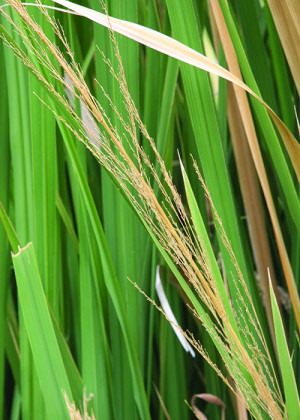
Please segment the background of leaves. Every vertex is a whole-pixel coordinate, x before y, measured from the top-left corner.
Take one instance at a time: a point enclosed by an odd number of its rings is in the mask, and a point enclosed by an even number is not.
[[[39,271],[26,274],[26,263],[18,272],[32,282],[34,277],[41,278],[46,296],[62,334],[55,330],[47,314],[43,314],[43,294],[37,282],[30,299],[26,301],[31,292],[16,287],[11,262],[10,250],[4,228],[0,227],[1,334],[0,345],[0,418],[40,418],[46,411],[43,393],[42,378],[53,378],[53,405],[58,411],[49,418],[60,418],[65,408],[63,396],[57,403],[57,384],[63,382],[67,391],[69,385],[78,402],[82,400],[82,382],[94,396],[89,406],[93,408],[96,418],[147,418],[149,406],[153,418],[163,418],[164,414],[154,389],[155,384],[172,419],[193,416],[184,401],[201,392],[215,394],[226,403],[228,415],[239,417],[237,401],[207,363],[199,356],[194,360],[184,352],[169,325],[128,281],[127,276],[153,298],[156,265],[164,263],[140,222],[120,192],[90,154],[41,103],[40,98],[48,104],[48,97],[40,84],[14,56],[12,51],[0,44],[1,128],[0,200],[15,228],[15,254],[18,242],[23,246],[32,241]],[[197,160],[247,283],[270,350],[275,358],[272,336],[270,303],[261,301],[267,283],[265,266],[270,266],[272,279],[287,292],[285,278],[267,208],[261,193],[247,144],[245,129],[241,125],[241,111],[234,98],[232,89],[222,80],[116,35],[130,93],[180,192],[185,194],[177,154],[179,149],[217,257],[222,247],[212,224],[212,216],[202,188],[193,169],[190,154]],[[294,109],[299,103],[299,76],[297,71],[299,13],[296,2],[246,1],[219,2],[230,34],[245,82],[267,102],[297,138],[298,132]],[[217,2],[174,1],[111,1],[106,5],[109,15],[141,24],[173,36],[187,45],[214,58],[226,68],[225,53],[219,38],[226,35],[216,25]],[[295,281],[299,285],[299,189],[294,170],[279,136],[265,109],[249,97],[251,113],[285,246]],[[122,127],[94,80],[95,76],[108,93],[121,114],[126,112],[119,87],[97,49],[96,44],[117,68],[117,62],[107,29],[82,18],[57,13],[77,62],[81,63],[88,85],[102,103],[114,126],[121,131]],[[220,366],[222,362],[204,329],[194,321],[181,296],[179,287],[165,266],[163,277],[171,305],[181,325],[193,331],[207,350],[211,359]],[[283,306],[282,310],[294,371],[299,373],[299,351],[294,314]],[[33,321],[40,319],[45,338],[42,349],[46,359],[40,358],[39,333],[29,334],[19,307],[32,308],[32,301],[37,302]],[[291,38],[286,41],[294,49],[287,63],[280,41],[287,31],[279,21],[287,12]],[[31,10],[50,38],[55,37],[38,10]],[[221,414],[220,408],[202,404],[208,418],[216,418]],[[1,16],[1,24],[18,40],[10,25]],[[290,297],[279,291],[280,301],[290,306]],[[92,1],[85,5],[101,11],[101,5]],[[46,341],[55,335],[57,342],[55,349]],[[79,372],[75,368],[65,344],[69,347]],[[223,252],[223,259],[229,274],[230,264]],[[36,260],[30,246],[28,259]],[[276,18],[274,24],[269,7]]]

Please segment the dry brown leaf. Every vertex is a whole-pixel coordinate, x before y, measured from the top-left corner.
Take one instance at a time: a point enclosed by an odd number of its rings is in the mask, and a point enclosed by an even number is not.
[[[292,74],[299,94],[300,96],[300,74],[299,70],[300,66],[300,54],[299,50],[300,40],[300,0],[267,0],[276,28]]]
[[[247,135],[242,120],[238,102],[234,92],[233,85],[229,84],[227,96],[227,107],[228,121],[239,178],[244,205],[247,217],[247,221],[250,233],[250,237],[254,255],[259,277],[261,281],[262,289],[268,322],[273,341],[275,343],[275,337],[269,289],[269,283],[267,273],[268,266],[273,274],[273,281],[276,283],[276,279],[273,266],[267,233],[263,208],[262,198],[253,160],[248,143]],[[231,42],[224,20],[216,23],[212,6],[213,2],[208,2],[209,8],[211,25],[214,29],[214,40],[215,46],[219,45],[220,37],[218,30],[218,26],[223,23],[221,32],[223,42],[227,44]],[[253,128],[247,132],[255,133],[254,125],[251,117],[251,113],[247,112],[246,121]],[[241,77],[236,59],[236,74],[233,68],[230,70],[239,77]],[[256,137],[252,139],[250,137],[248,142],[253,141],[258,144]],[[231,46],[232,54],[234,54],[233,44]],[[274,283],[274,290],[278,289]]]
[[[207,420],[207,418],[203,413],[203,412],[198,409],[196,405],[196,399],[198,398],[203,400],[209,403],[219,406],[223,407],[222,408],[221,420],[225,420],[225,412],[226,406],[221,399],[216,396],[212,394],[204,393],[200,393],[202,394],[194,394],[192,397],[191,401],[191,405],[197,418],[200,420]]]
[[[290,294],[293,307],[299,330],[300,330],[300,301],[296,284],[282,235],[266,173],[258,142],[250,109],[245,92],[233,85],[237,102],[250,149],[267,205],[271,220],[279,253],[287,285]],[[232,73],[241,78],[240,69],[233,45],[231,41],[221,9],[218,0],[210,0],[212,9],[222,42],[228,66]],[[272,313],[270,310],[268,318],[272,321]]]

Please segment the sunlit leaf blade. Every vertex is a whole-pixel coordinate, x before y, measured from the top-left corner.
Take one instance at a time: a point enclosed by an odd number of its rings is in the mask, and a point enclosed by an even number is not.
[[[45,296],[43,290],[33,246],[32,244],[28,244],[25,248],[20,249],[18,253],[13,255],[13,260],[20,302],[36,370],[49,416],[54,419],[68,418],[67,409],[63,395],[63,390],[66,391],[70,399],[72,395],[70,386],[55,335]]]
[[[280,366],[284,387],[286,401],[287,415],[290,420],[295,420],[299,419],[300,415],[300,405],[299,396],[296,383],[295,377],[292,366],[289,352],[284,329],[280,313],[278,306],[271,283],[270,281],[270,290],[275,330],[278,354]]]
[[[51,308],[48,308],[50,312],[52,322],[56,337],[69,380],[75,400],[77,401],[81,401],[83,393],[83,386],[81,378],[77,368],[75,364],[65,339],[60,330]],[[0,204],[0,217],[4,226],[6,230],[8,239],[9,239],[12,250],[17,255],[18,250],[21,245],[10,220],[7,215],[1,203]]]

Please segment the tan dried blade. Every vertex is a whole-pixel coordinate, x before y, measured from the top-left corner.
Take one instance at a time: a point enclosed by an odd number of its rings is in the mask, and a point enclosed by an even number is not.
[[[225,412],[226,406],[222,400],[218,397],[212,394],[200,393],[202,394],[194,394],[192,397],[191,401],[191,405],[197,418],[200,420],[208,420],[206,416],[204,415],[202,411],[200,411],[196,405],[196,399],[201,399],[209,403],[222,407],[222,409],[221,420],[225,420]]]
[[[269,284],[267,272],[268,267],[273,274],[274,288],[277,293],[276,281],[266,227],[261,193],[253,160],[249,146],[246,132],[244,127],[239,108],[232,84],[229,84],[227,91],[227,109],[228,121],[238,174],[245,209],[247,217],[247,222],[250,233],[250,237],[258,273],[260,287],[262,291],[269,327],[274,344],[275,342],[275,337],[269,289]],[[215,47],[217,50],[220,42],[220,37],[211,3],[207,2]],[[252,119],[248,123],[253,125]],[[235,75],[239,76],[240,72]]]
[[[233,85],[236,98],[248,142],[256,169],[264,195],[267,205],[271,220],[282,265],[293,307],[299,330],[300,330],[300,301],[294,277],[282,235],[276,212],[271,193],[264,165],[256,135],[255,129],[248,101],[245,92]],[[241,76],[236,54],[230,38],[222,12],[218,0],[210,0],[211,5],[215,20],[221,39],[229,69],[236,75]]]
[[[281,42],[293,77],[299,94],[300,96],[300,53],[299,49],[300,41],[300,0],[267,0]]]

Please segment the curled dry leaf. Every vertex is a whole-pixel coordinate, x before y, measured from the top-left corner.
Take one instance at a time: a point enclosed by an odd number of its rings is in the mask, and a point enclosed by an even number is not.
[[[212,394],[204,393],[200,393],[202,394],[195,394],[192,396],[191,403],[192,407],[197,418],[201,420],[207,420],[207,418],[203,413],[203,412],[198,409],[196,405],[196,399],[198,398],[203,400],[209,403],[222,407],[222,411],[221,418],[223,420],[225,420],[225,410],[226,406],[221,399],[216,396]]]

